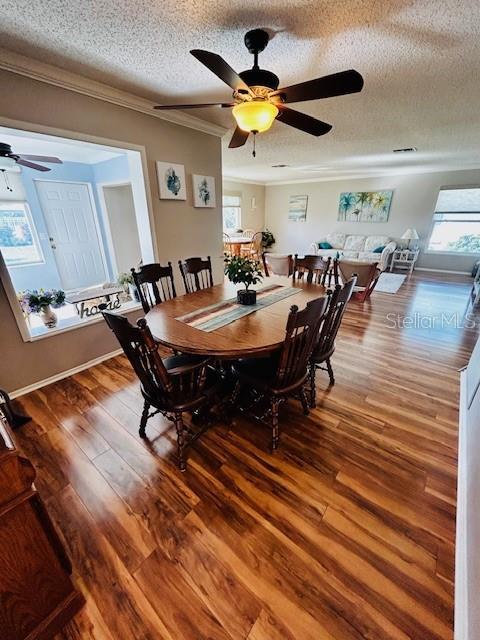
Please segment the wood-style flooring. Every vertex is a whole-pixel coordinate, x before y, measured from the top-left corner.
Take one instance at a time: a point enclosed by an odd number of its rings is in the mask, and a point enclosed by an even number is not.
[[[337,384],[329,389],[327,375],[318,372],[318,407],[306,418],[295,400],[281,407],[281,441],[278,453],[269,454],[270,431],[239,417],[232,426],[215,425],[192,449],[186,474],[179,473],[174,463],[175,441],[171,424],[157,415],[146,428],[151,438],[143,443],[137,435],[142,403],[135,377],[125,357],[118,357],[20,398],[24,409],[35,419],[18,432],[18,441],[38,471],[37,485],[62,536],[74,567],[74,576],[88,603],[83,611],[56,640],[350,640],[359,639],[432,640],[453,638],[453,584],[459,383],[458,369],[467,362],[478,331],[461,324],[472,280],[461,276],[440,277],[416,272],[395,296],[376,292],[367,304],[350,303],[332,360]],[[396,314],[414,327],[392,327]]]

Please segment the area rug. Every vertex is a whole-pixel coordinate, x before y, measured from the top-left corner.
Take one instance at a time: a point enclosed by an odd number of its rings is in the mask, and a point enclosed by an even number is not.
[[[406,275],[400,274],[391,273],[383,272],[380,276],[376,286],[373,292],[379,292],[393,294],[397,293],[400,288],[406,279]]]
[[[257,290],[257,304],[248,306],[238,304],[236,298],[232,298],[197,310],[182,316],[176,317],[176,319],[202,331],[209,332],[222,327],[236,320],[298,293],[300,289],[292,287],[286,287],[282,285],[275,284],[268,285]]]

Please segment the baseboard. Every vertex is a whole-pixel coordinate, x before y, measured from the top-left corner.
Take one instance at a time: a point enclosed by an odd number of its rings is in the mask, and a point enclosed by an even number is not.
[[[415,271],[422,271],[440,273],[454,274],[461,275],[467,275],[471,276],[471,272],[465,271],[448,270],[420,267],[415,267]]]
[[[16,398],[68,377],[101,363],[106,360],[121,354],[124,350],[118,349],[108,353],[70,369],[66,370],[48,378],[38,381],[32,384],[9,393],[10,398]]]

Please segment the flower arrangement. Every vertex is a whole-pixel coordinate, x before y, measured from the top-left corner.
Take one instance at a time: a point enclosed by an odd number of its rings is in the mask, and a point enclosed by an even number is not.
[[[237,291],[237,299],[240,304],[255,304],[256,300],[256,291],[249,291],[249,287],[258,283],[262,280],[262,274],[260,270],[260,262],[247,257],[235,256],[226,256],[224,260],[225,264],[224,273],[233,284],[245,284],[245,289]]]
[[[20,304],[24,313],[40,313],[45,310],[50,306],[54,308],[58,308],[65,305],[65,291],[58,289],[53,289],[49,290],[42,289],[38,290],[27,290],[19,294],[18,297]]]
[[[120,286],[123,286],[131,284],[133,285],[134,283],[133,277],[131,273],[123,272],[118,275],[117,281]],[[125,288],[128,289],[128,286]]]

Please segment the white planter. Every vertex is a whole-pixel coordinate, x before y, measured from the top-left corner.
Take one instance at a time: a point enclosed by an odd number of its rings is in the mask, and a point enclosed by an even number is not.
[[[53,310],[50,305],[41,309],[38,315],[41,319],[44,325],[49,328],[54,328],[57,324],[58,319],[56,314]]]

